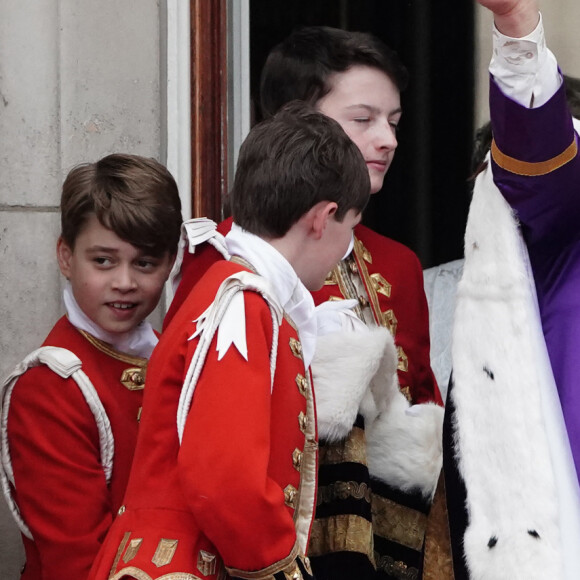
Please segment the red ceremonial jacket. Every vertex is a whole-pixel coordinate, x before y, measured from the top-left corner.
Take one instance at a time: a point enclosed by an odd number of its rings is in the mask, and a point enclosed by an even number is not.
[[[273,336],[273,319],[267,302],[257,291],[243,291],[246,320],[247,361],[233,344],[219,361],[214,336],[196,385],[180,445],[176,423],[179,401],[190,363],[200,339],[193,336],[197,329],[196,319],[212,304],[222,281],[246,267],[221,259],[207,271],[201,283],[190,293],[166,329],[151,359],[139,441],[125,500],[93,568],[90,578],[224,578],[225,573],[242,578],[272,578],[278,573],[295,574],[297,559],[308,564],[304,557],[314,510],[317,464],[317,445],[313,395],[308,370],[304,367],[298,335],[291,321],[285,318],[279,328],[275,372],[272,386],[270,359]]]
[[[64,316],[56,324],[43,344],[68,349],[82,360],[82,368],[94,386],[109,419],[115,445],[111,482],[107,485],[102,465],[98,430],[95,418],[77,384],[72,378],[64,379],[44,365],[31,368],[18,379],[12,392],[9,409],[7,431],[15,483],[14,496],[22,517],[32,534],[33,540],[23,537],[26,554],[26,565],[22,580],[54,580],[86,578],[94,559],[120,505],[127,483],[137,437],[138,416],[141,409],[146,360],[121,353],[73,327]]]
[[[428,308],[424,290],[422,268],[416,255],[404,245],[376,233],[360,224],[355,227],[355,247],[349,259],[355,263],[346,267],[348,277],[359,276],[367,295],[358,297],[362,303],[368,301],[378,324],[389,328],[395,340],[399,356],[398,374],[401,388],[413,404],[431,402],[444,405],[430,365],[430,350]],[[181,272],[182,278],[165,319],[164,326],[169,323],[193,287],[213,262],[224,258],[210,244],[204,243],[197,247],[194,254],[185,253]],[[312,294],[317,305],[334,298],[351,298],[348,281],[340,273],[341,269],[337,267],[333,271],[322,289]],[[218,225],[218,231],[224,235],[230,230],[233,221],[229,218]]]

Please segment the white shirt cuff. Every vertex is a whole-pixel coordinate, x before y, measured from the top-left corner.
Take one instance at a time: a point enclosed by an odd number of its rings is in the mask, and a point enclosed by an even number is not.
[[[493,54],[490,66],[490,71],[502,92],[525,107],[536,108],[544,104],[553,96],[560,86],[562,80],[558,70],[556,58],[546,45],[541,13],[537,27],[528,35],[521,38],[512,38],[504,35],[493,25]]]

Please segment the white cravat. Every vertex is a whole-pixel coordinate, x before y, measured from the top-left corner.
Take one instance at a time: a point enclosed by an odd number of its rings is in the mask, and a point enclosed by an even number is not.
[[[270,244],[259,237],[244,230],[234,223],[231,230],[227,235],[225,239],[228,252],[233,256],[238,256],[251,264],[258,274],[268,280],[281,306],[296,325],[301,343],[305,365],[309,366],[313,356],[315,348],[317,327],[316,322],[314,303],[312,296],[300,280],[290,264],[283,255]]]
[[[150,323],[144,320],[135,328],[127,333],[115,334],[107,332],[91,320],[82,310],[75,299],[70,282],[66,282],[63,294],[65,308],[67,312],[67,317],[73,326],[90,334],[96,338],[105,342],[111,345],[117,350],[123,353],[148,359],[157,343],[158,339]]]

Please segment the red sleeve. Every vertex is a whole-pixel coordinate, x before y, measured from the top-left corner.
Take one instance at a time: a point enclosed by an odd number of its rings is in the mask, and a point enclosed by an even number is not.
[[[408,292],[405,293],[407,301],[405,311],[409,316],[407,323],[408,332],[401,333],[400,342],[404,342],[404,349],[413,356],[411,371],[412,375],[410,387],[411,388],[412,402],[416,404],[433,402],[443,407],[443,402],[437,382],[431,367],[430,356],[429,315],[428,306],[424,288],[422,267],[416,255],[411,254],[410,268],[408,277],[409,285]],[[403,385],[405,380],[409,380],[403,372],[399,371],[399,382]]]
[[[245,292],[248,353],[247,362],[233,345],[219,362],[214,341],[197,385],[185,429],[178,462],[182,475],[183,489],[191,510],[203,531],[216,547],[228,568],[243,570],[261,570],[288,557],[294,547],[296,535],[292,514],[284,502],[284,491],[269,475],[271,437],[270,424],[273,419],[271,412],[270,347],[272,340],[272,322],[269,307],[257,293]]]
[[[18,381],[12,393],[7,429],[15,479],[17,502],[23,518],[32,533],[40,560],[43,580],[70,578],[86,578],[106,532],[112,521],[110,501],[100,456],[98,432],[94,417],[77,385],[73,379],[62,379],[45,367],[37,367],[26,372]]]

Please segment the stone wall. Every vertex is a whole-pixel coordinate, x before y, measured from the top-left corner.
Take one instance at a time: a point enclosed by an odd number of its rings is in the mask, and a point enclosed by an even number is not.
[[[110,152],[132,152],[165,161],[164,98],[166,83],[164,72],[164,2],[156,0],[42,0],[2,0],[0,7],[0,273],[0,375],[4,376],[24,355],[38,346],[63,311],[61,300],[62,279],[55,261],[55,243],[60,230],[58,208],[61,184],[68,171],[79,162],[94,161]],[[16,533],[0,499],[0,579],[17,579],[22,556]],[[158,312],[153,321],[157,327],[161,318]]]

